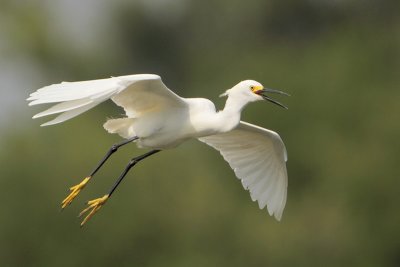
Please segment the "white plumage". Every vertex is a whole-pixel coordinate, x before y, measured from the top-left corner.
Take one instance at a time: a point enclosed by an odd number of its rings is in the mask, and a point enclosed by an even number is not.
[[[280,221],[286,203],[287,183],[287,173],[285,163],[287,160],[286,150],[282,141],[277,133],[245,122],[240,122],[239,126],[233,130],[228,132],[200,138],[199,140],[218,150],[234,171],[236,175],[241,181],[244,188],[250,191],[251,199],[258,202],[260,210],[268,204],[267,208],[270,215],[274,215]]]
[[[196,138],[218,150],[229,164],[243,184],[244,188],[249,190],[253,201],[257,201],[261,209],[267,206],[269,214],[280,220],[286,203],[287,185],[287,175],[286,166],[287,156],[285,146],[277,133],[239,120],[242,109],[249,103],[265,99],[282,106],[281,104],[269,98],[266,93],[284,93],[279,91],[265,88],[258,82],[250,80],[243,81],[227,91],[224,95],[228,96],[225,108],[221,111],[216,111],[214,104],[209,100],[201,98],[183,98],[175,94],[165,86],[158,75],[148,74],[138,74],[97,80],[77,82],[65,82],[44,87],[31,94],[29,98],[29,105],[52,103],[59,103],[42,112],[37,114],[33,118],[57,114],[56,118],[41,125],[45,126],[63,122],[84,112],[109,99],[124,109],[126,114],[126,118],[110,119],[104,124],[104,128],[111,133],[116,133],[125,138],[139,137],[136,142],[139,147],[161,150],[174,147],[190,138]]]

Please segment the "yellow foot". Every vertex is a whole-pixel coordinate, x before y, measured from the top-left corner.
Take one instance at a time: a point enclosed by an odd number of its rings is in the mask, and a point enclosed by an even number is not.
[[[98,210],[105,204],[109,197],[108,193],[107,195],[104,195],[103,197],[92,200],[87,203],[89,206],[80,213],[78,217],[80,217],[91,209],[91,210],[81,223],[81,228]]]
[[[91,177],[92,176],[88,176],[80,183],[70,188],[70,194],[63,200],[61,204],[63,209],[69,205],[70,205],[73,200],[86,185],[90,179]]]

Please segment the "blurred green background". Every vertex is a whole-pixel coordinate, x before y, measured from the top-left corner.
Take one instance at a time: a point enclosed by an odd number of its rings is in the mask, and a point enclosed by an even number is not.
[[[400,170],[399,166],[400,40],[400,2],[375,0],[239,1],[234,0],[198,1],[171,0],[103,1],[22,1],[0,0],[0,9],[0,266],[400,266]],[[100,196],[107,192],[130,158],[144,152],[133,145],[125,147],[114,156],[68,209],[60,214],[59,205],[70,187],[86,176],[111,145],[121,139],[105,132],[101,126],[107,117],[120,115],[123,111],[109,102],[68,122],[53,127],[39,128],[45,120],[30,120],[42,107],[27,107],[26,99],[29,93],[43,86],[62,81],[85,80],[136,73],[158,73],[172,90],[185,97],[208,97],[221,109],[225,101],[217,96],[241,80],[255,79],[270,87],[286,91],[293,96],[281,100],[291,108],[287,111],[267,103],[257,103],[247,107],[241,119],[279,132],[286,144],[289,155],[288,167],[289,181],[287,205],[281,222],[276,221],[254,203],[217,151],[194,140],[145,160],[131,172],[108,204],[81,230],[76,216],[84,206],[84,201]]]

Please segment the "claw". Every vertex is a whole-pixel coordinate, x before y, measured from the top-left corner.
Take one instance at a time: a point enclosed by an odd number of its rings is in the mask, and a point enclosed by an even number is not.
[[[80,183],[74,186],[70,187],[70,194],[63,200],[61,204],[63,209],[69,205],[70,205],[73,200],[80,192],[86,185],[91,178],[91,176],[88,176]]]
[[[109,195],[107,194],[100,198],[95,199],[87,202],[88,206],[88,207],[81,212],[78,216],[79,217],[80,217],[91,209],[91,210],[81,223],[81,228],[98,210],[105,204],[109,197]]]

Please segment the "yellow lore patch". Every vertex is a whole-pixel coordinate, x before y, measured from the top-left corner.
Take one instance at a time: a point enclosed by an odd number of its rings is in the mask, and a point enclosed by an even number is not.
[[[251,89],[253,93],[257,93],[259,91],[264,89],[263,86],[251,86]]]

